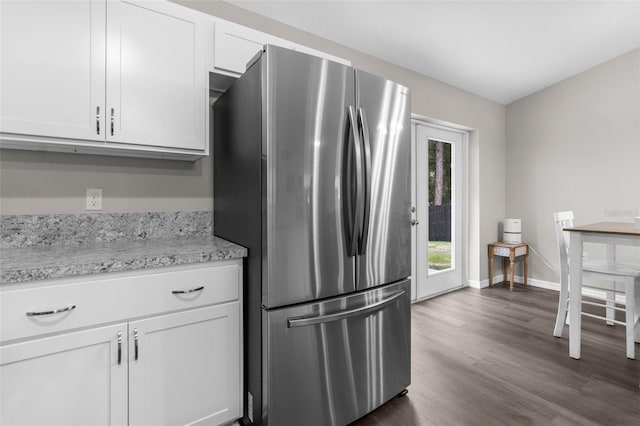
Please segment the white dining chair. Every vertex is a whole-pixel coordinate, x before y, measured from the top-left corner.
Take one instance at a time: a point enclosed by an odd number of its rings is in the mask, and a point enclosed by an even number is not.
[[[626,327],[627,358],[635,359],[635,327],[640,327],[637,323],[636,310],[640,308],[636,306],[636,293],[640,292],[640,267],[615,262],[597,261],[583,261],[583,276],[595,276],[609,281],[605,288],[582,284],[583,288],[592,288],[606,292],[606,297],[594,302],[582,300],[582,304],[590,305],[605,308],[606,312],[605,317],[582,311],[582,315],[604,320],[609,325],[619,324]],[[554,212],[556,238],[560,257],[561,281],[557,316],[553,335],[561,338],[569,307],[569,264],[569,235],[562,229],[572,227],[574,216],[572,211]],[[619,321],[615,319],[615,311],[625,311],[625,322]],[[616,300],[616,293],[624,292],[627,303],[622,303]],[[617,289],[615,285],[616,282],[624,283],[624,291]]]

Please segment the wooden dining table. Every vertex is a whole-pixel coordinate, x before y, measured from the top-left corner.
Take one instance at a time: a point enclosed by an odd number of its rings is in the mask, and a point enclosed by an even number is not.
[[[606,260],[612,262],[616,261],[616,246],[640,246],[640,230],[636,228],[633,223],[619,222],[600,222],[591,224],[567,228],[563,230],[570,232],[569,269],[570,284],[569,293],[569,356],[575,359],[579,359],[581,355],[581,324],[582,290],[583,243],[598,243],[606,245]],[[635,340],[640,342],[640,326],[636,330]],[[629,304],[635,301],[628,301]]]

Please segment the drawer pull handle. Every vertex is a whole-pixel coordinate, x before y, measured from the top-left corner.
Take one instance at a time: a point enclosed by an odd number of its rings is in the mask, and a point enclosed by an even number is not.
[[[121,365],[122,359],[122,332],[118,332],[117,336],[117,364],[120,365]]]
[[[74,310],[76,307],[76,305],[71,305],[66,307],[58,309],[48,311],[32,312],[26,312],[26,316],[40,316],[56,314]]]
[[[138,361],[139,354],[138,343],[138,329],[136,328],[134,328],[133,337],[134,335],[134,360],[137,361]]]
[[[173,289],[172,294],[184,294],[196,292],[200,291],[204,289],[204,285],[199,287],[187,290],[174,290]]]

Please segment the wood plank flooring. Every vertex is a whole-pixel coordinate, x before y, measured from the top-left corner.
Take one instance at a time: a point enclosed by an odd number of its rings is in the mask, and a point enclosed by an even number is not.
[[[518,286],[511,294],[505,282],[497,286],[480,290],[468,288],[415,304],[412,308],[412,382],[407,396],[396,398],[353,424],[358,426],[395,425],[640,425],[640,345],[636,344],[637,360],[626,359],[624,326],[610,327],[595,319],[583,317],[582,356],[579,361],[568,357],[568,326],[562,338],[552,336],[557,304],[557,292],[538,288]]]

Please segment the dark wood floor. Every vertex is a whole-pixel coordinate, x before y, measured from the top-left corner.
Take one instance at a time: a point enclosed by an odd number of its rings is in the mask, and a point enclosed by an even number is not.
[[[412,308],[412,382],[407,396],[396,398],[358,421],[356,425],[640,425],[640,358],[634,361],[626,359],[624,326],[608,327],[598,320],[583,317],[582,358],[575,361],[568,356],[568,326],[562,338],[552,336],[557,304],[557,292],[543,289],[518,287],[511,293],[503,285],[480,290],[468,288],[415,304]],[[636,344],[636,353],[640,355],[640,345]]]

